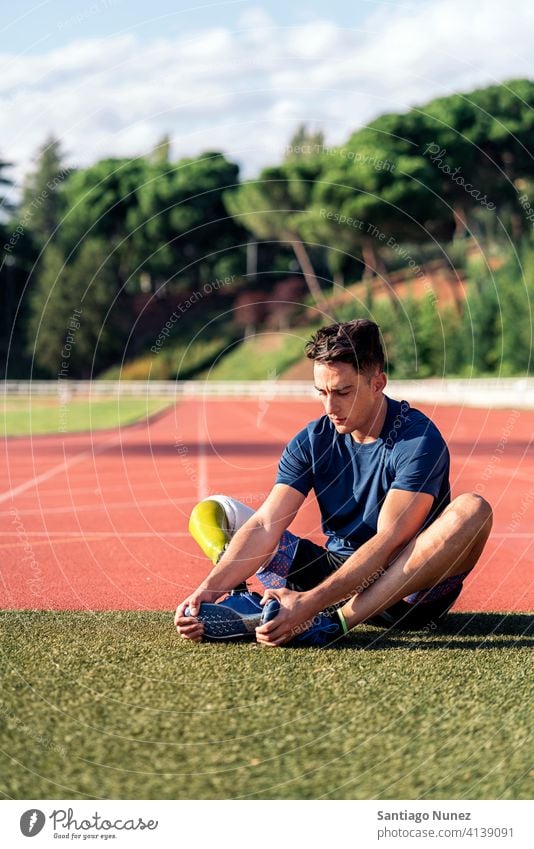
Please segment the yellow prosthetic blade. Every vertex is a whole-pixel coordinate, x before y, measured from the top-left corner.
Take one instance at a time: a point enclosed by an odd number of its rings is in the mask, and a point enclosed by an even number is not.
[[[225,548],[229,539],[226,515],[224,509],[220,503],[212,500],[206,500],[199,503],[194,507],[189,520],[189,531],[202,550],[212,562],[216,564]]]

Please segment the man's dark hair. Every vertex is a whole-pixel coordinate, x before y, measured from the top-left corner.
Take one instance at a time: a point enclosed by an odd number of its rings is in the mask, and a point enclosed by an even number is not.
[[[378,368],[383,372],[385,363],[385,359],[380,337],[378,324],[366,319],[357,319],[347,322],[335,323],[318,330],[307,343],[305,349],[306,356],[316,362],[328,363],[343,362],[351,364],[359,373],[368,373]]]

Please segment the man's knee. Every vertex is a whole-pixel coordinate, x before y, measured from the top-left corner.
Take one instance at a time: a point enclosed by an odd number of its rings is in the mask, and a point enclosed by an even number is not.
[[[461,523],[470,525],[476,532],[480,531],[484,531],[489,534],[492,524],[493,513],[490,503],[480,495],[476,493],[463,493],[455,498],[450,505],[450,509],[454,512]]]

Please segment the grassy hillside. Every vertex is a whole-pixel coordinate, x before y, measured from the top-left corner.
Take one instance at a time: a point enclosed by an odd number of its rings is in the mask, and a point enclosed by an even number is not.
[[[311,332],[311,328],[299,328],[282,332],[261,332],[231,346],[224,355],[219,357],[210,368],[201,373],[199,377],[210,380],[265,380],[277,377],[302,358],[304,345]]]
[[[532,326],[530,305],[534,297],[534,246],[522,246],[520,258],[503,254],[493,258],[489,266],[479,254],[469,255],[464,272],[458,272],[442,262],[427,262],[416,275],[408,268],[391,273],[388,280],[378,277],[343,288],[338,286],[325,295],[325,302],[320,312],[305,300],[297,317],[271,311],[266,325],[259,324],[254,334],[243,338],[243,330],[234,324],[231,309],[209,315],[191,313],[173,329],[172,334],[156,353],[148,352],[106,373],[104,377],[131,379],[181,379],[238,380],[280,378],[287,370],[293,378],[300,374],[304,343],[319,324],[349,320],[359,317],[370,317],[381,326],[390,376],[396,378],[424,378],[438,376],[516,375],[528,373],[532,357]],[[290,321],[298,326],[276,331],[272,329]]]
[[[185,380],[196,376],[225,354],[235,342],[237,335],[231,320],[221,318],[215,322],[199,326],[198,322],[186,324],[185,320],[156,351],[149,349],[138,356],[110,368],[99,377],[104,380]]]

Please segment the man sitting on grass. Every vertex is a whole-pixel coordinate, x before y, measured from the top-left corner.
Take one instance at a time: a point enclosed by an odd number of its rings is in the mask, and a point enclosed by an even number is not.
[[[207,577],[176,609],[175,624],[180,636],[194,641],[254,638],[264,646],[330,644],[362,622],[391,627],[424,628],[444,616],[461,592],[463,581],[479,559],[491,530],[492,514],[489,504],[477,494],[462,494],[450,502],[449,453],[441,434],[429,418],[420,412],[383,394],[387,382],[378,325],[365,319],[322,327],[306,345],[306,354],[314,363],[314,382],[326,414],[304,427],[287,445],[281,457],[275,486],[256,513],[228,496],[210,496],[193,509],[189,530],[215,565]],[[327,540],[326,549],[287,530],[311,489],[315,491]],[[245,580],[255,574],[266,589],[263,597],[247,591]],[[231,594],[214,604],[225,593]]]

